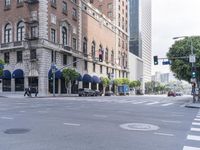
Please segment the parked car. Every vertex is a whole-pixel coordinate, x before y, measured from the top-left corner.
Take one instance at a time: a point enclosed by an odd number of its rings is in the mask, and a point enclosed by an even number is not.
[[[102,92],[98,90],[95,90],[95,96],[102,96]]]
[[[184,94],[181,92],[176,92],[176,96],[182,96]]]
[[[111,91],[106,91],[105,94],[105,96],[113,96],[115,94]]]
[[[176,93],[172,91],[169,91],[168,93],[168,97],[172,96],[175,97],[176,95]]]
[[[94,90],[90,89],[89,90],[89,95],[87,96],[96,96],[96,94]]]
[[[88,88],[82,88],[78,90],[78,95],[81,96],[89,96],[89,94],[90,92]]]

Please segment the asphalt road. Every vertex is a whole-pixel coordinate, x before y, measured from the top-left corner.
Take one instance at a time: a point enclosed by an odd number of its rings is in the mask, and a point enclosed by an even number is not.
[[[192,149],[193,147],[200,148],[200,138],[198,121],[198,109],[185,108],[184,105],[192,98],[184,97],[169,98],[165,97],[141,96],[136,97],[78,97],[56,98],[28,98],[24,99],[20,98],[0,98],[0,150],[184,150],[200,150],[198,149]]]

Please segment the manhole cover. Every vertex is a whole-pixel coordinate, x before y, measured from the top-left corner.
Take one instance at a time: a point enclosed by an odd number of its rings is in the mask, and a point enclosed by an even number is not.
[[[3,132],[6,134],[24,134],[30,131],[30,129],[18,128],[11,128],[13,129],[8,129]]]
[[[122,128],[128,130],[143,131],[147,131],[158,130],[159,128],[159,127],[154,125],[141,123],[126,123],[128,124],[123,124],[119,126]]]

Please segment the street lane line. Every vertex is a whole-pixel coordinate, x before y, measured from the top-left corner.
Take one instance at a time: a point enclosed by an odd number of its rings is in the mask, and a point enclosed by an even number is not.
[[[162,122],[169,123],[181,123],[181,121],[177,121],[165,120],[161,120]]]
[[[80,124],[70,123],[64,123],[64,125],[73,126],[80,126]]]
[[[200,150],[200,148],[192,147],[185,146],[184,145],[183,150]]]
[[[196,118],[200,118],[200,115],[197,115]]]
[[[157,135],[170,136],[174,136],[174,134],[161,133],[156,132],[153,134]]]
[[[196,122],[192,122],[192,125],[200,125],[200,123]]]
[[[195,118],[194,120],[196,121],[200,121],[200,119]]]
[[[15,118],[7,117],[1,117],[1,119],[12,120]]]
[[[167,103],[165,104],[160,105],[162,106],[169,106],[175,104],[173,103]]]
[[[152,102],[150,103],[145,104],[147,105],[152,105],[160,103],[158,102]]]
[[[102,115],[95,114],[92,116],[96,117],[105,118],[108,117],[106,115]]]
[[[191,131],[198,131],[199,133],[200,129],[200,128],[191,128]]]
[[[146,102],[148,101],[145,101],[141,102],[134,102],[131,104],[141,104]]]
[[[192,135],[188,135],[187,138],[189,140],[191,140],[200,141],[200,136]]]

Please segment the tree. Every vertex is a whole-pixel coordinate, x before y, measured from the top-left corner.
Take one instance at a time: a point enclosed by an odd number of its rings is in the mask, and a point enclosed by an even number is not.
[[[105,90],[107,86],[108,86],[110,82],[109,78],[105,77],[101,77],[101,81],[103,86],[103,94],[105,94]]]
[[[129,86],[131,88],[135,88],[137,85],[136,81],[130,81]]]
[[[69,92],[68,88],[68,86],[70,90],[71,88],[71,83],[70,85],[71,82],[76,80],[79,76],[80,74],[73,69],[67,68],[68,69],[63,69],[62,74],[65,81],[65,87],[68,93],[68,90]]]
[[[0,66],[2,66],[0,69],[0,76],[3,76],[3,65],[5,64],[3,60],[0,59]]]
[[[188,59],[178,58],[176,57],[188,57],[191,53],[191,41],[194,48],[194,53],[196,56],[196,62],[195,64],[197,69],[196,70],[197,75],[200,75],[200,37],[188,37],[181,40],[179,40],[174,43],[169,50],[169,51],[167,54],[168,59],[171,60],[171,65],[170,67],[172,72],[174,72],[176,76],[179,80],[184,80],[190,82],[192,66]]]

